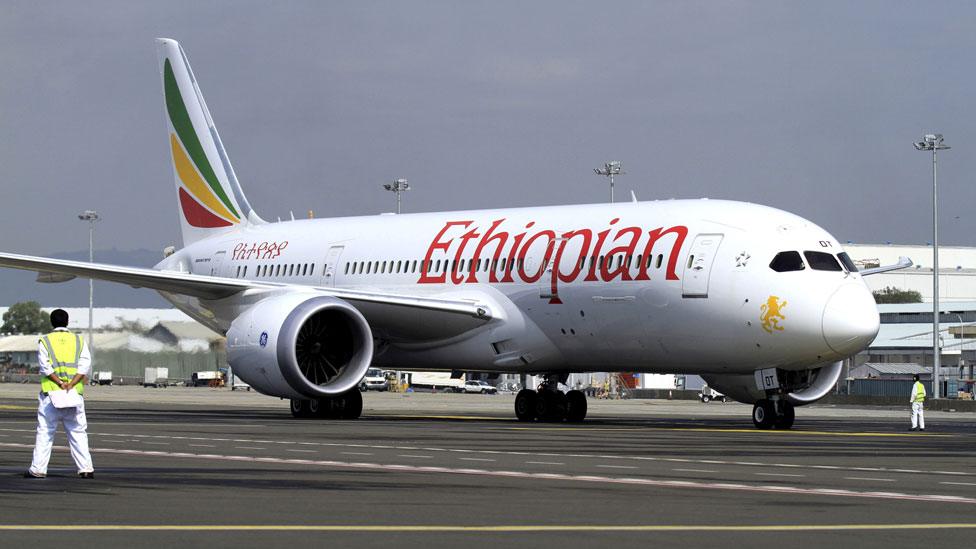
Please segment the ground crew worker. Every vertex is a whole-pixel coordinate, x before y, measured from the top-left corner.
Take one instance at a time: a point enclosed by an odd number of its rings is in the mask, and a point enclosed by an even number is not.
[[[919,375],[914,375],[914,383],[910,395],[910,403],[912,412],[911,417],[912,430],[925,430],[923,404],[926,397],[926,391],[924,385],[921,383]]]
[[[67,312],[56,308],[49,317],[54,331],[42,337],[38,344],[38,359],[41,376],[41,390],[39,396],[37,432],[32,464],[24,476],[30,478],[46,478],[54,437],[58,423],[62,424],[68,439],[71,455],[76,465],[79,477],[89,479],[94,478],[92,461],[88,445],[87,424],[83,401],[78,407],[55,408],[48,393],[61,389],[68,391],[74,389],[80,396],[83,392],[84,382],[90,371],[91,360],[89,350],[82,337],[67,330],[69,317]]]

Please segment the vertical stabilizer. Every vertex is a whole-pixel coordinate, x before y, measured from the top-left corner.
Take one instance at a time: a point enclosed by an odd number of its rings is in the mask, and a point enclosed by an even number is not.
[[[233,230],[244,224],[258,224],[263,222],[252,209],[240,186],[192,71],[181,47],[175,40],[161,38],[156,40],[162,78],[168,130],[168,141],[173,163],[184,245],[218,234]]]

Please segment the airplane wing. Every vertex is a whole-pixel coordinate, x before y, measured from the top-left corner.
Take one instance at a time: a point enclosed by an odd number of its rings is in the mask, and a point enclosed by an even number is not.
[[[453,336],[486,323],[500,307],[490,306],[489,299],[467,298],[443,298],[432,296],[393,294],[372,291],[340,289],[325,287],[292,286],[298,291],[310,290],[349,301],[358,307],[371,324],[381,327],[385,331],[399,336],[415,335],[429,338]],[[209,300],[225,298],[248,290],[278,290],[293,287],[288,284],[198,275],[189,273],[74,261],[13,254],[0,253],[0,267],[39,272],[38,281],[59,282],[78,277],[121,283],[137,288],[144,288]]]
[[[859,273],[863,276],[867,276],[910,267],[913,265],[913,261],[909,258],[901,255],[897,264],[869,268],[860,270]]]

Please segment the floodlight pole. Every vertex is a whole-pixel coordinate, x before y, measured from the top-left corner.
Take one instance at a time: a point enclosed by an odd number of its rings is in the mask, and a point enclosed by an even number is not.
[[[384,184],[383,187],[387,190],[396,193],[396,198],[397,204],[396,213],[401,214],[401,193],[410,190],[410,186],[406,179],[399,178],[394,180],[392,184]]]
[[[614,176],[626,173],[621,170],[621,161],[611,161],[605,163],[603,168],[594,169],[595,174],[608,177],[610,189],[610,202],[614,204]]]
[[[940,354],[939,338],[940,326],[939,265],[938,230],[937,160],[937,150],[947,150],[951,148],[943,143],[943,134],[926,134],[921,141],[914,143],[914,147],[919,151],[932,151],[933,197],[933,353],[934,357],[933,364],[933,398],[940,398],[941,389]]]
[[[94,223],[100,220],[99,214],[93,210],[88,210],[78,215],[78,219],[89,222],[89,263],[93,263],[93,245]],[[94,358],[93,346],[93,279],[89,277],[89,311],[88,334],[88,346],[90,355]]]

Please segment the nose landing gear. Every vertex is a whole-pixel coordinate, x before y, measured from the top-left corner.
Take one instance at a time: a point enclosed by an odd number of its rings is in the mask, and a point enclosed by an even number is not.
[[[786,430],[790,429],[793,425],[795,418],[795,412],[793,404],[786,400],[781,399],[773,400],[763,399],[755,402],[752,416],[753,422],[756,428],[764,430],[774,429]]]
[[[558,389],[558,384],[565,381],[568,376],[564,374],[546,374],[544,382],[540,385],[538,390],[523,389],[517,394],[515,402],[515,412],[519,421],[527,422],[536,420],[547,422],[582,422],[585,418],[587,410],[587,404],[585,394],[578,390],[572,390],[566,393]]]

